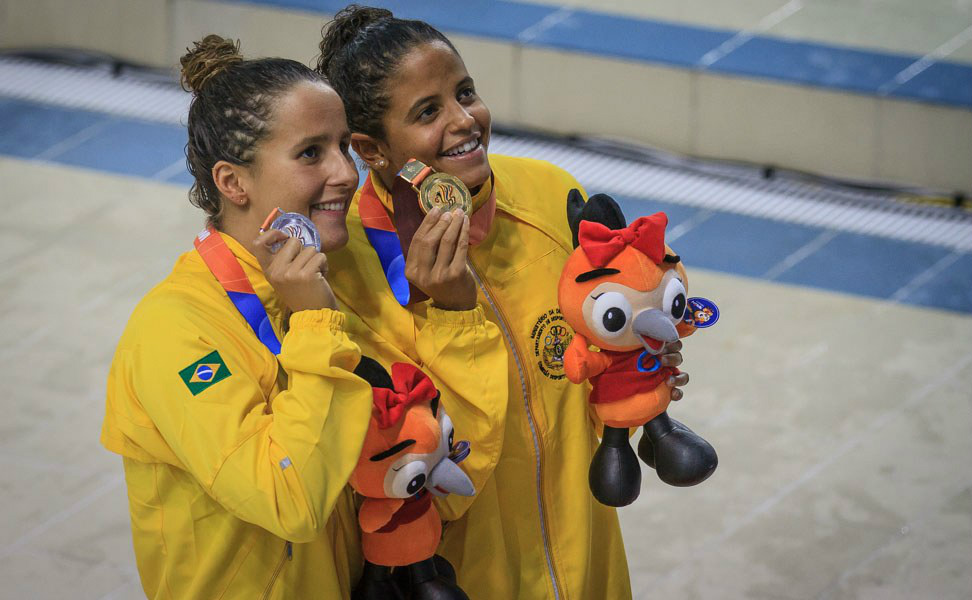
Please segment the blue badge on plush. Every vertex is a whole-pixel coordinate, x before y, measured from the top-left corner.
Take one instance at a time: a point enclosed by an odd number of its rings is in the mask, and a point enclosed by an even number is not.
[[[683,319],[684,322],[691,324],[698,328],[706,328],[715,324],[718,320],[720,315],[720,311],[715,303],[708,299],[700,297],[692,297],[687,300],[687,307]]]

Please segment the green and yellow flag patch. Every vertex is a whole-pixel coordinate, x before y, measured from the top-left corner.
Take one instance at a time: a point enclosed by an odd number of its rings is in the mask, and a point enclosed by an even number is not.
[[[218,352],[214,351],[180,371],[179,375],[193,395],[197,395],[217,382],[229,377],[231,373]]]

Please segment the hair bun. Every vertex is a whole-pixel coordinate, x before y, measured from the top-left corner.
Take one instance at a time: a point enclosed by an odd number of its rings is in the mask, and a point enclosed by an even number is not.
[[[350,4],[336,14],[333,20],[324,25],[322,32],[322,40],[319,46],[321,53],[318,62],[317,71],[326,76],[331,62],[335,55],[343,48],[350,44],[361,30],[371,24],[384,19],[394,18],[393,12],[386,9],[362,6],[355,4]]]
[[[202,88],[211,78],[227,69],[232,65],[243,60],[240,50],[239,42],[210,33],[201,41],[194,42],[194,48],[187,48],[187,53],[180,58],[182,87],[198,95]]]

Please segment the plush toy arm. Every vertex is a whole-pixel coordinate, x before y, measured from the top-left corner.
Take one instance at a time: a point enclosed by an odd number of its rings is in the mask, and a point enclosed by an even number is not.
[[[361,529],[367,533],[373,533],[388,523],[394,514],[404,503],[403,499],[394,498],[390,499],[386,498],[379,499],[371,498],[365,498],[359,510],[358,518]]]
[[[680,321],[676,326],[676,328],[679,338],[684,338],[689,336],[693,334],[698,329],[695,325],[688,323],[684,321]]]
[[[575,333],[564,354],[564,363],[566,376],[573,383],[580,383],[603,372],[610,364],[610,358],[600,353],[589,350],[589,343],[583,335]]]

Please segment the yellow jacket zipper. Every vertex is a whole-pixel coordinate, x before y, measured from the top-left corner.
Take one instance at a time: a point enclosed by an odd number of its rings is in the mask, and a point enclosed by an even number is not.
[[[547,529],[543,502],[542,489],[541,461],[542,453],[535,419],[529,399],[530,397],[525,373],[517,344],[509,331],[505,316],[499,307],[494,301],[485,283],[480,277],[471,262],[466,260],[473,277],[496,316],[501,331],[511,349],[514,360],[516,364],[521,385],[522,394],[535,451],[536,463],[536,479],[537,499],[541,531],[546,562],[554,593],[554,600],[560,600],[559,588],[551,554],[549,536]]]
[[[281,557],[268,583],[262,596],[262,600],[266,600],[269,598],[274,585],[282,570],[287,560],[293,560],[293,556],[292,543],[288,540],[285,544]]]

